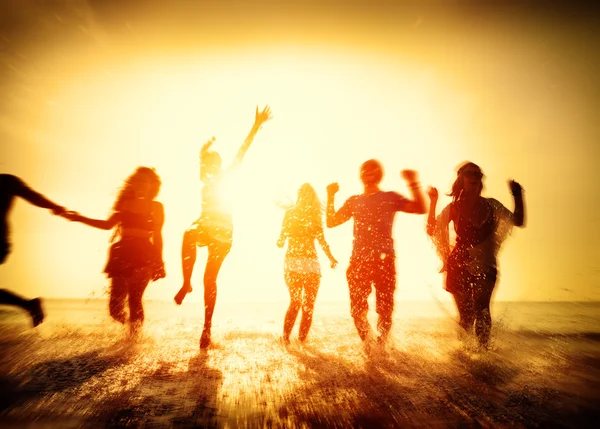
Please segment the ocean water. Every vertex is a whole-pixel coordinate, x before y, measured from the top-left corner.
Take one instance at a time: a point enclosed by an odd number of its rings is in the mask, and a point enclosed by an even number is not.
[[[458,339],[453,304],[397,302],[392,342],[385,348],[365,353],[353,326],[347,302],[317,302],[313,325],[308,341],[284,347],[279,341],[286,303],[218,303],[213,324],[213,346],[201,352],[198,345],[203,316],[202,304],[187,302],[180,308],[169,302],[146,302],[146,322],[141,337],[130,339],[125,328],[109,319],[106,300],[45,300],[46,321],[36,329],[30,328],[30,319],[19,309],[0,306],[0,428],[84,428],[127,427],[142,428],[241,427],[322,428],[473,427],[600,427],[600,303],[494,303],[492,310],[495,323],[491,350],[479,351],[469,338]]]

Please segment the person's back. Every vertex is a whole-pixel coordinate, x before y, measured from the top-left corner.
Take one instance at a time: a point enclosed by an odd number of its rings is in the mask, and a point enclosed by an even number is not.
[[[290,209],[285,216],[284,226],[288,239],[288,247],[286,253],[286,257],[305,258],[316,258],[317,256],[314,240],[323,232],[323,229],[317,225],[307,216],[302,214],[299,209]]]
[[[353,253],[359,254],[377,252],[390,253],[394,253],[394,242],[392,236],[392,232],[393,224],[396,212],[404,210],[407,202],[406,198],[395,192],[391,191],[386,192],[381,191],[371,194],[366,194],[356,195],[350,198],[349,202],[354,222],[353,235],[354,233]]]

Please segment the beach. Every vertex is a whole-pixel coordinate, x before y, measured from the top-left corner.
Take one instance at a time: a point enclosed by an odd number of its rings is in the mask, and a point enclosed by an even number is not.
[[[46,321],[36,329],[30,328],[30,320],[19,309],[0,308],[0,419],[4,428],[211,427],[217,428],[308,427],[347,428],[440,427],[596,427],[600,412],[600,303],[495,303],[492,311],[495,321],[491,350],[479,351],[469,339],[459,340],[451,303],[396,303],[392,340],[388,346],[365,353],[351,320],[347,302],[317,302],[312,330],[306,344],[294,339],[286,348],[279,340],[286,303],[218,303],[213,324],[213,345],[201,352],[198,344],[202,323],[202,303],[186,303],[180,308],[169,302],[154,301],[146,302],[146,322],[142,336],[132,341],[124,327],[108,319],[106,300],[45,300]]]

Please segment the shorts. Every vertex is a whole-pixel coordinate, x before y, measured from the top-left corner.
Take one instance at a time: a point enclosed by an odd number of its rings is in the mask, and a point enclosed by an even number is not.
[[[353,317],[358,316],[368,311],[368,298],[374,286],[376,293],[376,310],[379,315],[391,314],[394,306],[394,296],[396,285],[396,277],[395,258],[394,254],[379,253],[379,257],[373,257],[362,255],[353,255],[346,273],[349,287],[351,312]]]

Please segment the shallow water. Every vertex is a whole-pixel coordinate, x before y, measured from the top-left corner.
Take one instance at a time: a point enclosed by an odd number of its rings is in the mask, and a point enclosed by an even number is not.
[[[198,347],[202,318],[201,303],[185,303],[181,308],[166,302],[146,302],[146,323],[143,335],[135,341],[128,339],[124,328],[108,319],[105,300],[46,300],[47,321],[33,330],[23,312],[6,307],[0,308],[0,418],[3,427],[332,427],[596,427],[600,412],[600,303],[496,303],[493,309],[495,324],[492,349],[479,352],[469,340],[458,341],[450,303],[397,303],[393,340],[387,348],[365,353],[348,314],[348,303],[317,302],[313,327],[306,345],[294,342],[286,348],[278,342],[286,303],[218,304],[213,327],[213,346],[201,353]]]

